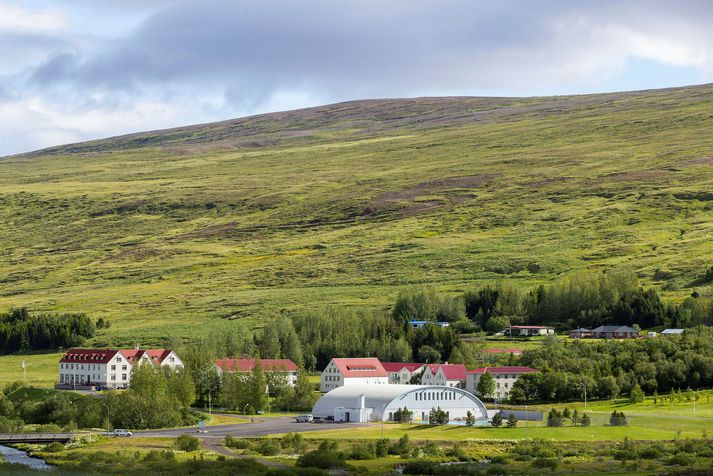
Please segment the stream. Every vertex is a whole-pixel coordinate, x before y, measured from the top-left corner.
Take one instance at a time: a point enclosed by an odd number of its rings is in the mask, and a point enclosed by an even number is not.
[[[53,467],[41,459],[28,456],[26,452],[9,447],[0,445],[0,455],[5,463],[14,463],[23,465],[33,469],[44,470],[52,469]]]

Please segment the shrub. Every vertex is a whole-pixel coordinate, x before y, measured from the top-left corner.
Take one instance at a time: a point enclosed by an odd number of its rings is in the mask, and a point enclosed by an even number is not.
[[[438,465],[432,462],[421,460],[413,461],[406,464],[403,469],[403,474],[428,475],[435,475],[438,468]]]
[[[413,452],[413,447],[410,441],[408,434],[404,434],[398,441],[394,447],[393,453],[399,455],[403,458],[409,458]]]
[[[627,426],[628,422],[626,417],[624,413],[622,412],[613,411],[611,415],[610,416],[609,424],[612,426]]]
[[[552,408],[548,414],[547,419],[546,425],[549,427],[561,427],[563,424],[563,416],[559,411],[554,408]]]
[[[644,459],[656,459],[662,456],[663,452],[661,448],[657,446],[652,445],[640,448],[638,452],[638,457]]]
[[[385,439],[381,439],[376,442],[375,449],[376,457],[378,458],[386,457],[389,451],[389,441]]]
[[[302,452],[305,447],[305,443],[302,435],[298,433],[288,433],[282,437],[280,441],[281,446],[286,449],[291,449],[297,452]]]
[[[270,439],[260,439],[255,445],[254,449],[262,455],[267,456],[273,456],[279,454],[280,450],[280,444],[276,440]]]
[[[46,446],[45,451],[51,453],[56,453],[61,451],[64,450],[64,445],[58,442],[53,442]]]
[[[531,465],[536,468],[548,468],[554,470],[558,468],[559,460],[555,458],[536,458],[532,461]]]
[[[503,419],[500,413],[496,413],[492,418],[491,421],[491,425],[494,427],[499,427],[503,424]]]
[[[672,465],[687,466],[691,465],[694,461],[692,457],[685,453],[679,453],[671,457],[667,462],[667,464]]]
[[[296,464],[298,467],[305,468],[312,468],[327,469],[340,468],[346,466],[340,454],[334,451],[328,451],[316,450],[314,451],[308,452],[298,457]]]
[[[367,441],[366,442],[356,443],[351,449],[348,459],[355,460],[366,460],[375,459],[376,455],[375,446],[373,442]]]
[[[183,434],[177,438],[175,444],[178,449],[184,451],[189,452],[198,450],[200,445],[200,441],[196,437],[187,434]]]
[[[512,413],[511,412],[507,420],[507,427],[512,428],[516,427],[518,422],[518,420],[516,416]]]
[[[226,435],[225,440],[225,445],[230,448],[239,449],[247,449],[251,447],[250,441],[246,439],[240,438],[235,438],[231,435]]]

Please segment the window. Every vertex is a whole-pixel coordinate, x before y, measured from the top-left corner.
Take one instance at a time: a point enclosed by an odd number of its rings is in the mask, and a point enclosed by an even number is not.
[[[111,380],[114,381],[116,380],[116,374],[111,374]]]
[[[116,365],[111,365],[111,370],[116,370]]]
[[[122,380],[127,380],[127,374],[125,373],[123,374],[122,375]]]
[[[122,369],[123,371],[127,370],[127,366],[126,365],[122,365]]]

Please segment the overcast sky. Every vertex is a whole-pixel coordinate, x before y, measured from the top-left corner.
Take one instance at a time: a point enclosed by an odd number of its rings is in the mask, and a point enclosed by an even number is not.
[[[0,0],[0,155],[124,133],[183,125],[354,99],[446,95],[502,95],[525,96],[630,90],[713,82],[713,1],[542,0],[185,0]]]

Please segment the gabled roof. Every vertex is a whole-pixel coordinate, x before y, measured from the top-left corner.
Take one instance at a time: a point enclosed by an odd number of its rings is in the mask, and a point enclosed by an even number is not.
[[[144,356],[148,357],[152,363],[156,365],[160,364],[171,354],[172,350],[168,349],[126,349],[120,351],[125,358],[133,363],[139,362]]]
[[[576,328],[578,329],[574,329],[568,332],[572,333],[577,332],[581,333],[588,332],[592,332],[592,330],[584,328]]]
[[[85,363],[106,364],[120,351],[106,349],[69,349],[64,355],[60,361],[63,363]]]
[[[486,373],[497,374],[520,374],[538,372],[538,370],[532,368],[520,366],[504,366],[500,367],[485,367],[476,369],[472,371],[466,372],[469,374],[482,374]]]
[[[398,372],[405,368],[412,372],[420,368],[426,364],[419,363],[411,363],[389,362],[381,362],[383,368],[388,372]]]
[[[428,364],[427,366],[434,376],[440,368],[442,370],[446,380],[465,380],[466,376],[466,367],[461,364]]]
[[[377,358],[333,358],[332,360],[344,378],[385,377],[389,375]]]
[[[224,371],[231,372],[249,372],[253,370],[255,366],[256,359],[237,359],[227,358],[225,359],[219,359],[215,362],[217,367]],[[297,365],[289,359],[261,359],[261,366],[264,371],[280,371],[285,372],[298,370]]]
[[[605,325],[597,328],[591,332],[618,332],[637,333],[639,332],[629,326],[609,325]]]

